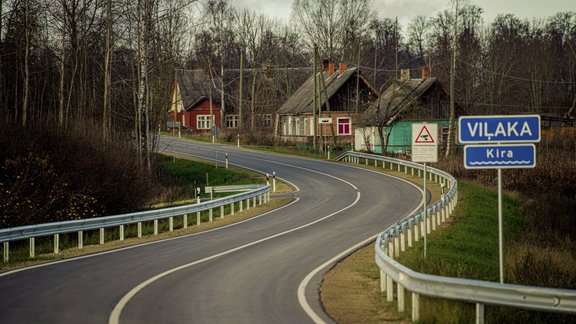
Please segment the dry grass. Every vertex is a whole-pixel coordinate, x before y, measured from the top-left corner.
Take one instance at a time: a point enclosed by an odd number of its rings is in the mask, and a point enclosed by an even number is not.
[[[398,314],[392,305],[386,302],[386,296],[379,291],[379,270],[374,261],[374,250],[373,243],[369,245],[359,250],[338,264],[325,275],[320,293],[322,304],[330,316],[337,322],[342,324],[351,323],[410,323],[409,318],[404,314]]]

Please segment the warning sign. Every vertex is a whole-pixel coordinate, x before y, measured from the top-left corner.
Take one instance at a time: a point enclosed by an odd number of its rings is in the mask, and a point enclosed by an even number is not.
[[[438,128],[436,123],[416,123],[412,125],[412,162],[438,162],[438,145],[437,140]]]
[[[417,136],[415,142],[417,144],[431,144],[435,143],[434,137],[431,134],[426,125],[424,125]]]

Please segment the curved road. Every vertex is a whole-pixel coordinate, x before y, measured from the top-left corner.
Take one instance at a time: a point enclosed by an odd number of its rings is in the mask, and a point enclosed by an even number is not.
[[[322,275],[344,252],[368,240],[418,207],[421,201],[421,190],[402,180],[366,170],[329,162],[245,150],[223,145],[201,143],[162,137],[159,150],[218,160],[221,166],[226,152],[230,163],[271,174],[274,170],[279,177],[297,187],[295,202],[283,208],[247,221],[216,230],[12,272],[0,274],[0,323],[205,323],[294,323],[333,322],[323,311],[318,295]]]

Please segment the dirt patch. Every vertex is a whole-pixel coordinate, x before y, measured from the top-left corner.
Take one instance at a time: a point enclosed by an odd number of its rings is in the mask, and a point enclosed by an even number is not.
[[[395,303],[386,303],[386,294],[380,293],[379,280],[379,270],[374,261],[374,244],[369,244],[339,263],[325,275],[320,293],[321,301],[327,313],[337,322],[342,324],[351,323],[410,323],[408,314],[399,314],[395,309]]]

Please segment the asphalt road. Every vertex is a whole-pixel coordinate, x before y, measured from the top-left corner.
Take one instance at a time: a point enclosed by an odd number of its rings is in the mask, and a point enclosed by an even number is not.
[[[273,172],[296,187],[295,202],[283,208],[251,220],[216,230],[13,272],[0,275],[0,323],[291,323],[332,322],[322,309],[318,293],[322,275],[343,252],[368,240],[418,207],[422,200],[421,191],[409,183],[386,175],[336,163],[245,150],[230,146],[185,141],[165,136],[160,142],[160,150],[219,160],[222,168],[226,152],[230,163],[267,173]]]

